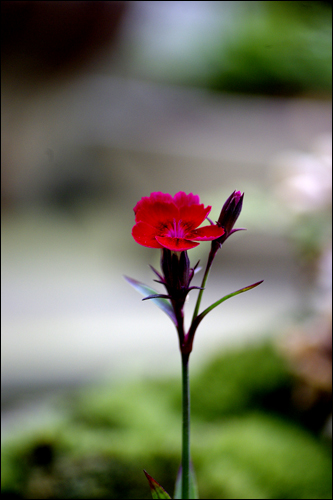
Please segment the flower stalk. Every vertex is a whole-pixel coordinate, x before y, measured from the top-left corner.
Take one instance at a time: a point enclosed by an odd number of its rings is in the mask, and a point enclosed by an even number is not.
[[[192,324],[195,319],[198,315],[200,307],[202,297],[206,284],[211,267],[215,256],[217,251],[213,251],[213,248],[211,248],[208,258],[206,266],[201,285],[198,295],[192,318]]]
[[[244,193],[242,195],[240,191],[234,191],[225,202],[222,208],[217,224],[220,227],[224,229],[224,233],[218,238],[212,241],[211,248],[208,258],[206,267],[201,285],[201,289],[199,292],[194,310],[192,319],[192,323],[198,315],[202,297],[211,267],[218,250],[219,250],[228,237],[235,232],[240,230],[244,230],[243,228],[235,229],[233,227],[241,212],[243,203]]]
[[[190,397],[189,374],[189,353],[183,353],[182,356],[182,499],[190,499]]]

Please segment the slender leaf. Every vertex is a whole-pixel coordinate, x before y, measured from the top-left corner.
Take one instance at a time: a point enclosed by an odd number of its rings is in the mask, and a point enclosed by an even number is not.
[[[190,463],[190,498],[193,499],[199,499],[196,479],[192,463]],[[174,495],[174,499],[181,499],[182,497],[182,466],[180,466],[177,476]]]
[[[155,499],[172,499],[162,486],[158,483],[144,470],[144,472],[149,483],[150,488],[151,490],[152,498]]]
[[[158,296],[151,299],[155,304],[169,316],[176,326],[176,318],[172,307],[168,299],[157,297],[160,295],[157,291],[143,283],[136,280],[127,276],[124,276],[127,282],[132,286],[141,294],[145,296],[149,295]]]
[[[201,321],[209,312],[222,303],[228,299],[232,297],[252,289],[256,287],[261,284],[264,280],[259,281],[253,284],[238,290],[227,295],[217,301],[210,306],[205,309],[202,313],[198,315],[195,321],[196,321],[197,325],[201,322]]]
[[[150,295],[142,299],[143,301],[145,300],[149,300],[159,298],[163,298],[170,299],[170,296],[165,294],[153,294],[155,295]]]

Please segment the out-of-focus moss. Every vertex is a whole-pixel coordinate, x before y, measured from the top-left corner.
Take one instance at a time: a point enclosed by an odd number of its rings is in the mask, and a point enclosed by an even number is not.
[[[233,349],[216,357],[192,382],[192,411],[198,418],[210,421],[233,414],[240,414],[250,409],[264,408],[268,410],[273,410],[285,412],[289,400],[291,384],[291,379],[284,362],[270,343],[265,343],[258,345],[250,345],[240,350]]]
[[[278,417],[257,412],[226,420],[222,423],[213,425],[201,438],[202,454],[209,453],[209,457],[200,462],[200,481],[199,486],[203,498],[273,498],[286,499],[331,498],[331,465],[330,450],[321,446],[316,438],[294,424]],[[198,442],[201,433],[193,438]]]
[[[172,495],[181,452],[180,380],[148,380],[143,382],[116,386],[108,385],[87,388],[63,397],[57,402],[57,408],[63,407],[63,417],[54,424],[45,424],[44,428],[22,430],[20,435],[5,439],[2,446],[2,492],[21,498],[150,498],[150,492],[142,470],[146,469]],[[266,343],[224,353],[206,366],[192,381],[192,452],[201,498],[330,498],[331,460],[327,444],[293,419],[293,413],[280,404],[288,400],[291,379],[284,364],[271,345]]]
[[[206,85],[217,90],[257,94],[282,95],[331,95],[332,75],[332,46],[331,42],[332,32],[331,6],[325,2],[271,2],[238,2],[243,7],[238,9],[240,14],[232,24],[230,29],[222,32],[220,45],[216,44],[207,57],[210,62],[211,71],[207,75]]]

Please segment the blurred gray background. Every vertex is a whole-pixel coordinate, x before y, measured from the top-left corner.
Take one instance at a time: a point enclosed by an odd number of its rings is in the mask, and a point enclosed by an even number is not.
[[[178,343],[172,323],[152,303],[146,302],[123,280],[123,273],[150,284],[154,278],[147,264],[159,266],[159,251],[138,246],[131,237],[135,202],[154,191],[175,193],[181,190],[198,194],[205,205],[212,205],[211,218],[216,220],[226,198],[235,189],[246,193],[238,226],[248,229],[231,237],[218,255],[205,292],[203,306],[243,286],[264,279],[263,285],[222,305],[205,319],[196,336],[192,361],[193,371],[213,352],[229,344],[255,340],[269,334],[278,337],[301,315],[330,317],[330,262],[331,144],[330,35],[329,6],[324,2],[3,2],[2,129],[2,406],[9,411],[22,397],[25,405],[39,395],[64,387],[99,380],[177,373],[179,369]],[[189,253],[193,264],[199,259],[204,266],[210,243],[204,243]],[[190,318],[195,292],[187,305]]]

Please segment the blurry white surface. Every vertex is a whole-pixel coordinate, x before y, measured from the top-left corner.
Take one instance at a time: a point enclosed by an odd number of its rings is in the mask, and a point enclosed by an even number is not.
[[[130,188],[137,187],[136,196],[141,196],[145,186],[166,190],[172,189],[201,190],[224,185],[230,181],[253,180],[263,186],[270,182],[267,166],[278,153],[287,150],[306,151],[317,135],[331,132],[331,102],[306,99],[290,99],[214,94],[197,89],[190,89],[116,77],[96,75],[87,75],[66,85],[45,88],[38,93],[30,95],[4,85],[2,96],[2,150],[4,170],[14,192],[23,200],[30,200],[45,188],[54,167],[47,159],[47,151],[54,151],[55,164],[70,163],[74,169],[73,151],[81,150],[81,156],[75,160],[82,164],[82,149],[87,156],[92,150],[107,160],[99,167],[115,186],[120,180]]]

